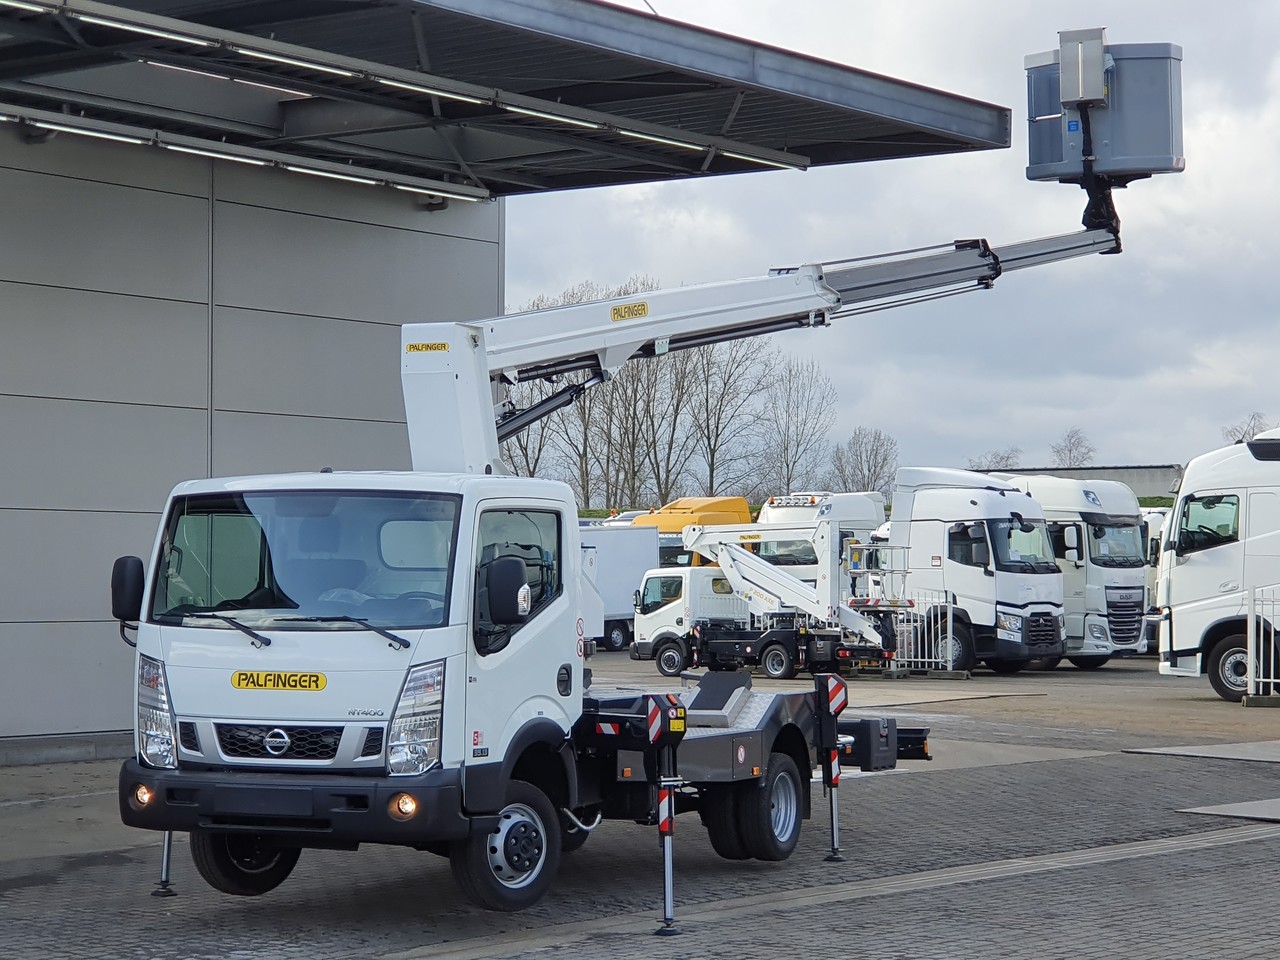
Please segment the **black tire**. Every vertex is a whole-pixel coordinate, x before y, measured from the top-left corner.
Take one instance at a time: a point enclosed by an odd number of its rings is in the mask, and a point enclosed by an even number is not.
[[[687,654],[679,643],[674,641],[667,641],[658,647],[655,653],[655,659],[659,673],[666,677],[677,677],[689,667],[690,661]]]
[[[933,641],[930,645],[931,654],[941,662],[943,669],[946,669],[946,647],[949,642],[952,646],[951,669],[955,671],[972,671],[976,664],[971,629],[967,624],[957,619],[952,618],[950,638],[947,634],[947,624],[945,618],[932,625]]]
[[[258,896],[276,888],[289,876],[299,859],[301,850],[296,847],[278,846],[261,835],[196,829],[190,835],[191,856],[197,871],[210,886],[223,893],[239,896]]]
[[[1109,661],[1110,657],[1105,655],[1100,656],[1092,656],[1068,657],[1069,662],[1081,670],[1092,670],[1097,669],[1104,665]]]
[[[744,783],[737,798],[738,807],[737,818],[739,831],[747,853],[753,858],[764,861],[779,861],[787,859],[798,844],[802,821],[804,789],[795,761],[785,753],[775,752],[770,754],[764,776],[759,783]]]
[[[774,680],[787,680],[793,678],[796,673],[795,662],[791,653],[783,644],[773,643],[760,653],[760,664],[765,675]]]
[[[997,674],[1006,675],[1016,674],[1026,668],[1031,661],[1028,659],[998,659],[986,661],[987,666]]]
[[[701,817],[713,849],[723,860],[742,861],[750,858],[739,829],[738,818],[738,799],[741,793],[740,784],[716,784],[706,787],[702,792]]]
[[[734,662],[711,659],[704,664],[709,671],[716,672],[729,672],[738,670],[740,665]]]
[[[603,648],[608,651],[618,652],[626,649],[631,640],[631,633],[626,623],[622,621],[611,621],[605,624],[605,632],[602,642]]]
[[[1230,702],[1241,702],[1247,690],[1247,667],[1248,663],[1247,640],[1243,633],[1222,638],[1216,643],[1209,654],[1206,664],[1206,670],[1212,687],[1219,697]]]
[[[506,805],[500,813],[499,825],[491,833],[475,835],[454,843],[450,856],[452,872],[459,887],[468,898],[481,906],[498,911],[513,912],[529,907],[540,899],[552,884],[560,862],[562,843],[559,815],[542,791],[529,783],[514,780],[508,785]]]
[[[1034,671],[1041,671],[1045,672],[1054,670],[1060,663],[1063,657],[1042,657],[1029,660],[1027,669]]]

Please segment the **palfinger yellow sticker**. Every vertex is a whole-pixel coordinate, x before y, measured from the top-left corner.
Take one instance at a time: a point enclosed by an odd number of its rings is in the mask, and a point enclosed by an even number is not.
[[[250,671],[236,671],[231,674],[231,685],[237,689],[315,691],[323,690],[327,684],[327,677],[321,673]]]
[[[616,322],[643,318],[648,316],[648,302],[640,301],[611,307],[610,316],[611,321]]]
[[[448,352],[450,348],[448,342],[413,342],[405,344],[405,349],[407,353],[420,352]]]

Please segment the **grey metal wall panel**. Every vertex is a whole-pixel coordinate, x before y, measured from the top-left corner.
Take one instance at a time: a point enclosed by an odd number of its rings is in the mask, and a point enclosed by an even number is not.
[[[63,288],[0,282],[0,295],[5,323],[0,328],[0,392],[7,394],[197,407],[208,406],[208,310],[206,305],[73,290]]]
[[[6,396],[0,398],[0,508],[158,511],[172,486],[180,480],[207,475],[207,414],[200,410]],[[19,566],[27,561],[26,557],[1,561]],[[0,538],[0,543],[21,543],[25,541]]]
[[[0,624],[0,661],[5,665],[0,674],[0,736],[27,736],[123,730],[132,727],[133,662],[131,649],[119,639],[115,623],[52,624]]]
[[[434,319],[475,319],[501,312],[496,296],[498,245],[220,202],[215,206],[214,295],[217,305],[389,323],[400,323]]]
[[[214,314],[214,407],[218,410],[275,413],[348,419],[405,420],[399,378],[399,326],[388,325],[219,307]]]
[[[410,467],[407,434],[404,423],[393,423],[217,412],[214,416],[213,474],[221,476],[319,469],[327,465],[339,470],[404,470]]]
[[[56,626],[91,621],[106,621],[108,635],[115,629],[110,614],[110,574],[113,561],[121,555],[149,556],[156,533],[162,500],[155,504],[157,513],[145,514],[0,509],[0,543],[22,545],[20,562],[9,564],[5,577],[0,578],[0,623],[36,624],[44,621]],[[66,660],[65,667],[79,669],[74,660]],[[9,671],[8,661],[5,666],[0,675]]]
[[[240,164],[223,162],[214,165],[215,196],[222,201],[434,234],[496,243],[501,235],[497,203],[451,201],[446,209],[427,211],[421,202],[422,197],[392,188],[341,184],[322,178],[279,171],[265,171]]]
[[[0,166],[36,172],[201,197],[208,197],[210,180],[208,164],[202,160],[159,149],[114,143],[66,134],[56,134],[43,143],[26,143],[21,138],[16,124],[0,124]]]
[[[202,199],[17,170],[0,168],[0,271],[0,279],[190,301],[208,300],[208,202]]]

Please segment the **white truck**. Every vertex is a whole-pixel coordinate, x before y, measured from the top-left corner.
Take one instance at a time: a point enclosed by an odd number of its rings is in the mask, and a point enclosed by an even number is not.
[[[887,542],[905,553],[907,567],[906,588],[907,593],[943,595],[951,601],[949,615],[939,606],[933,613],[922,609],[921,638],[929,657],[955,670],[968,671],[981,662],[998,673],[1016,673],[1033,659],[1059,657],[1065,653],[1062,574],[1055,560],[1041,504],[1009,482],[984,474],[947,468],[900,467],[895,482]]]
[[[624,651],[631,642],[634,628],[634,592],[647,571],[658,564],[658,534],[656,528],[617,524],[585,522],[581,524],[580,534],[587,574],[593,581],[602,601],[603,611],[603,635],[598,638],[603,649],[611,651]]]
[[[1129,487],[1117,481],[997,473],[993,474],[1033,496],[1043,508],[1057,563],[1063,574],[1064,606],[1066,630],[1066,658],[1079,669],[1097,669],[1114,657],[1146,653],[1146,552],[1141,533],[1141,517],[1137,498]],[[1059,661],[1051,657],[1037,663],[1044,669],[1053,669]]]
[[[817,750],[829,750],[817,691],[768,694],[717,684],[676,694],[592,687],[583,657],[591,648],[576,503],[567,484],[503,475],[498,444],[610,376],[631,359],[787,329],[826,326],[839,315],[992,284],[1004,272],[1093,253],[1119,253],[1119,223],[1109,197],[1114,181],[1088,165],[1048,176],[1084,185],[1089,198],[1084,231],[997,248],[980,239],[903,255],[777,269],[764,276],[462,323],[440,322],[403,326],[400,358],[413,472],[313,473],[189,481],[171,491],[147,565],[139,557],[120,557],[112,571],[112,613],[135,650],[135,755],[121,766],[118,798],[124,823],[165,833],[188,832],[194,865],[209,884],[230,895],[263,895],[287,879],[304,848],[354,848],[365,842],[406,846],[446,855],[462,891],[485,907],[510,911],[534,904],[551,886],[562,852],[580,845],[603,818],[659,824],[668,854],[674,812],[699,811],[716,852],[729,859],[781,860],[793,853],[810,806],[810,775]],[[587,376],[521,411],[509,403],[509,384],[585,371]],[[675,776],[667,746],[687,720]],[[1014,543],[1007,512],[984,523]]]
[[[760,524],[813,524],[822,518],[838,525],[843,536],[865,543],[885,521],[885,497],[876,491],[839,493],[821,491],[796,493],[769,497],[761,506],[756,522]],[[820,573],[819,564],[810,539],[791,540],[763,540],[759,546],[759,556],[778,566],[787,566],[792,575],[814,586]]]
[[[1164,541],[1160,550],[1155,608],[1161,674],[1196,677],[1207,675],[1214,691],[1225,700],[1239,702],[1246,694],[1249,671],[1247,644],[1249,591],[1280,585],[1280,430],[1269,430],[1248,441],[1220,448],[1190,460],[1183,472],[1176,502],[1166,521]]]

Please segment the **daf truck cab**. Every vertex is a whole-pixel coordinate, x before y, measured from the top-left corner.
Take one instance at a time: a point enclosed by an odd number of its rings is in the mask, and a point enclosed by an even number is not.
[[[1043,506],[1056,561],[1063,574],[1066,658],[1080,669],[1097,669],[1116,656],[1129,656],[1146,652],[1145,623],[1146,555],[1141,533],[1141,517],[1137,499],[1130,488],[1119,481],[1074,479],[1042,475],[994,474],[1033,496]],[[1059,662],[1051,657],[1037,664],[1050,670]]]
[[[925,642],[936,647],[937,658],[955,670],[972,670],[980,661],[998,673],[1014,673],[1026,667],[1033,658],[1064,656],[1063,576],[1055,560],[1044,512],[1035,499],[1006,481],[982,473],[946,468],[902,467],[896,475],[888,543],[905,550],[907,593],[931,593],[951,598],[952,615],[925,612]]]
[[[1247,691],[1249,668],[1246,640],[1248,594],[1251,588],[1271,587],[1280,582],[1280,430],[1268,430],[1245,442],[1237,443],[1194,458],[1185,467],[1175,505],[1167,521],[1159,561],[1156,599],[1159,669],[1165,675],[1197,677],[1207,675],[1215,692],[1225,700],[1239,702]]]

